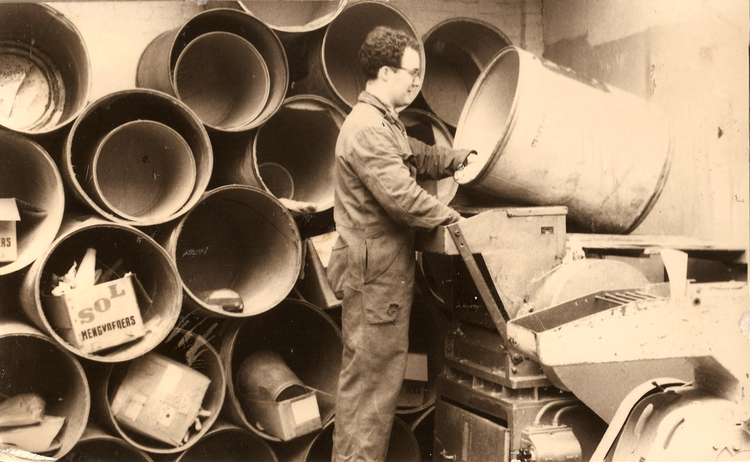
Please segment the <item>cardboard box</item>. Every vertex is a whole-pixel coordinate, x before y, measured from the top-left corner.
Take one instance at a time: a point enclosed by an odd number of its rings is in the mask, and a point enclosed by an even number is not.
[[[40,423],[32,425],[0,428],[0,446],[7,445],[16,446],[27,451],[38,454],[51,451],[58,445],[54,444],[56,438],[65,423],[65,417],[51,416],[48,415],[43,417]]]
[[[132,361],[125,378],[116,391],[111,407],[112,414],[122,427],[176,447],[180,445],[197,416],[210,383],[210,379],[201,373],[185,365],[154,352],[149,353]]]
[[[333,247],[337,240],[339,235],[337,231],[333,231],[328,233],[308,238],[308,239],[314,248],[317,256],[323,268],[327,268],[331,257]]]
[[[421,406],[424,402],[424,391],[425,385],[428,380],[428,363],[426,354],[416,353],[408,353],[407,358],[407,366],[403,384],[398,397],[397,402],[397,407],[416,407]]]
[[[338,233],[334,231],[326,234],[309,238],[305,240],[305,262],[303,278],[298,283],[298,288],[303,296],[306,300],[324,310],[340,307],[342,302],[335,295],[329,284],[326,272],[326,269],[331,256],[331,250],[338,237]]]
[[[145,336],[145,331],[134,287],[134,279],[137,287],[141,286],[131,273],[122,278],[95,285],[87,290],[73,289],[60,296],[43,296],[42,298],[50,324],[62,338],[85,353],[91,353],[132,341]]]
[[[303,395],[280,401],[254,401],[252,407],[245,406],[246,419],[264,432],[280,438],[284,441],[288,441],[297,437],[316,431],[322,427],[318,403],[315,391],[309,391]]]
[[[20,216],[15,198],[0,198],[0,262],[12,262],[16,260],[18,256],[17,237],[16,227]]]

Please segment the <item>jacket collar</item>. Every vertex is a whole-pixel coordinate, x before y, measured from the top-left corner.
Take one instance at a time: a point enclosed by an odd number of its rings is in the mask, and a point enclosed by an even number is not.
[[[377,97],[366,91],[362,91],[358,97],[358,101],[372,106],[378,109],[389,123],[396,125],[403,133],[406,133],[404,124],[400,120],[394,109],[386,105],[380,100]]]

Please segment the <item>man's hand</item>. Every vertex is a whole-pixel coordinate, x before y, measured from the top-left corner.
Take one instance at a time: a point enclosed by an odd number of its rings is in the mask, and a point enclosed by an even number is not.
[[[463,162],[463,168],[459,169],[454,172],[454,178],[456,182],[463,183],[467,182],[475,178],[480,171],[485,166],[489,159],[489,155],[480,154],[476,152],[471,152]]]
[[[315,213],[317,210],[317,204],[309,202],[295,201],[290,199],[281,198],[277,199],[289,210],[298,212],[303,213]]]

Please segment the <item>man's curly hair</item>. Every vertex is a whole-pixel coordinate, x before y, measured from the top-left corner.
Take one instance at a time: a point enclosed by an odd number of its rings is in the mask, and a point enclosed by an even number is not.
[[[384,66],[400,68],[404,51],[408,47],[418,51],[420,46],[416,39],[402,31],[393,29],[385,26],[379,26],[369,32],[359,51],[359,58],[365,77],[368,81],[376,79],[379,69]]]

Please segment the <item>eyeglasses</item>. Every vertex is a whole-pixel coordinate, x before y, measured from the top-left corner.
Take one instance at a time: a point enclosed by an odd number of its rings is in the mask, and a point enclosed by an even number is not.
[[[412,79],[416,78],[419,74],[420,70],[419,68],[413,69],[409,69],[401,67],[394,67],[394,69],[405,70],[412,78]]]

